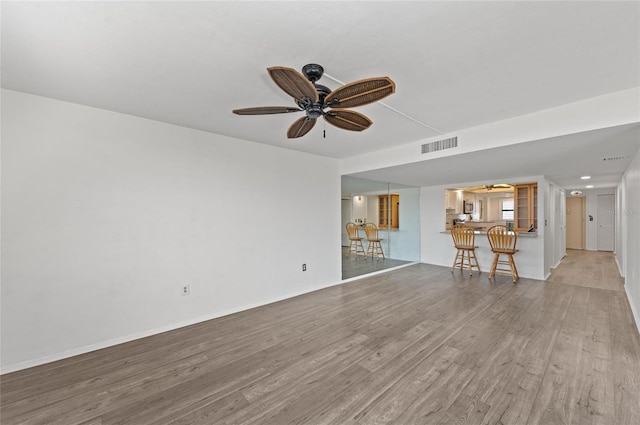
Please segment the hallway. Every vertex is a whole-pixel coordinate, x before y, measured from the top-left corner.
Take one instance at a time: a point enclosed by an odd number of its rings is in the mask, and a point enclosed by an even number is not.
[[[557,268],[552,270],[551,275],[547,281],[590,288],[618,291],[624,291],[624,280],[619,273],[613,252],[586,251],[571,249],[567,249],[567,254]]]

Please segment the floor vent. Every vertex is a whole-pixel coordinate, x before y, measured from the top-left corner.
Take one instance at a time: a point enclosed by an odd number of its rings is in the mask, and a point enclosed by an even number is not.
[[[603,157],[603,161],[615,161],[620,160],[625,158],[625,156],[612,156],[610,157]]]
[[[456,136],[451,138],[445,139],[429,143],[423,144],[422,147],[422,154],[453,148],[458,147],[458,140]]]

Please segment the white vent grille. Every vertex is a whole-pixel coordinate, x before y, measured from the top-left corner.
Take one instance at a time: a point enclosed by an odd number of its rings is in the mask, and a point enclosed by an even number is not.
[[[625,158],[625,156],[613,156],[609,157],[605,157],[604,156],[603,161],[614,161],[621,160]]]
[[[453,148],[458,147],[458,140],[456,136],[451,138],[445,139],[425,144],[422,145],[422,154]]]

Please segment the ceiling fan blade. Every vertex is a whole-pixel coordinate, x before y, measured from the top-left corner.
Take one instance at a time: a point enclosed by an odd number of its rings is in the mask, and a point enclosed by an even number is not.
[[[232,111],[234,114],[243,115],[256,115],[275,114],[295,112],[299,112],[303,110],[298,108],[279,106],[266,106],[262,107],[252,107],[248,108],[236,109]]]
[[[287,132],[287,138],[298,138],[303,136],[309,132],[314,126],[317,120],[310,118],[306,116],[295,121],[289,128]]]
[[[395,92],[395,83],[388,77],[378,77],[360,80],[345,85],[331,92],[325,99],[325,103],[332,107],[340,108],[355,107],[378,101],[387,96]]]
[[[313,103],[317,103],[319,99],[317,91],[313,84],[300,73],[292,68],[284,67],[271,67],[267,69],[272,79],[280,88],[291,96],[297,101],[302,102],[305,98],[309,98]]]
[[[366,116],[356,111],[332,109],[327,112],[324,116],[326,121],[333,125],[342,129],[353,131],[362,131],[367,129],[373,122]]]

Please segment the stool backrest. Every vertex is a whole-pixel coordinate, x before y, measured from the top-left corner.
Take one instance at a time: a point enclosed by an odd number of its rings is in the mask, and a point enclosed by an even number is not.
[[[349,239],[358,239],[359,237],[358,230],[358,226],[354,223],[349,221],[346,225],[346,229]]]
[[[378,234],[378,229],[375,223],[365,223],[364,226],[365,233],[368,240],[372,240],[379,239]]]
[[[475,232],[473,228],[459,225],[457,223],[451,230],[451,235],[453,239],[456,248],[474,246],[475,242]]]
[[[495,225],[487,230],[487,235],[492,251],[497,251],[507,253],[515,253],[516,251],[517,233],[502,225]]]

